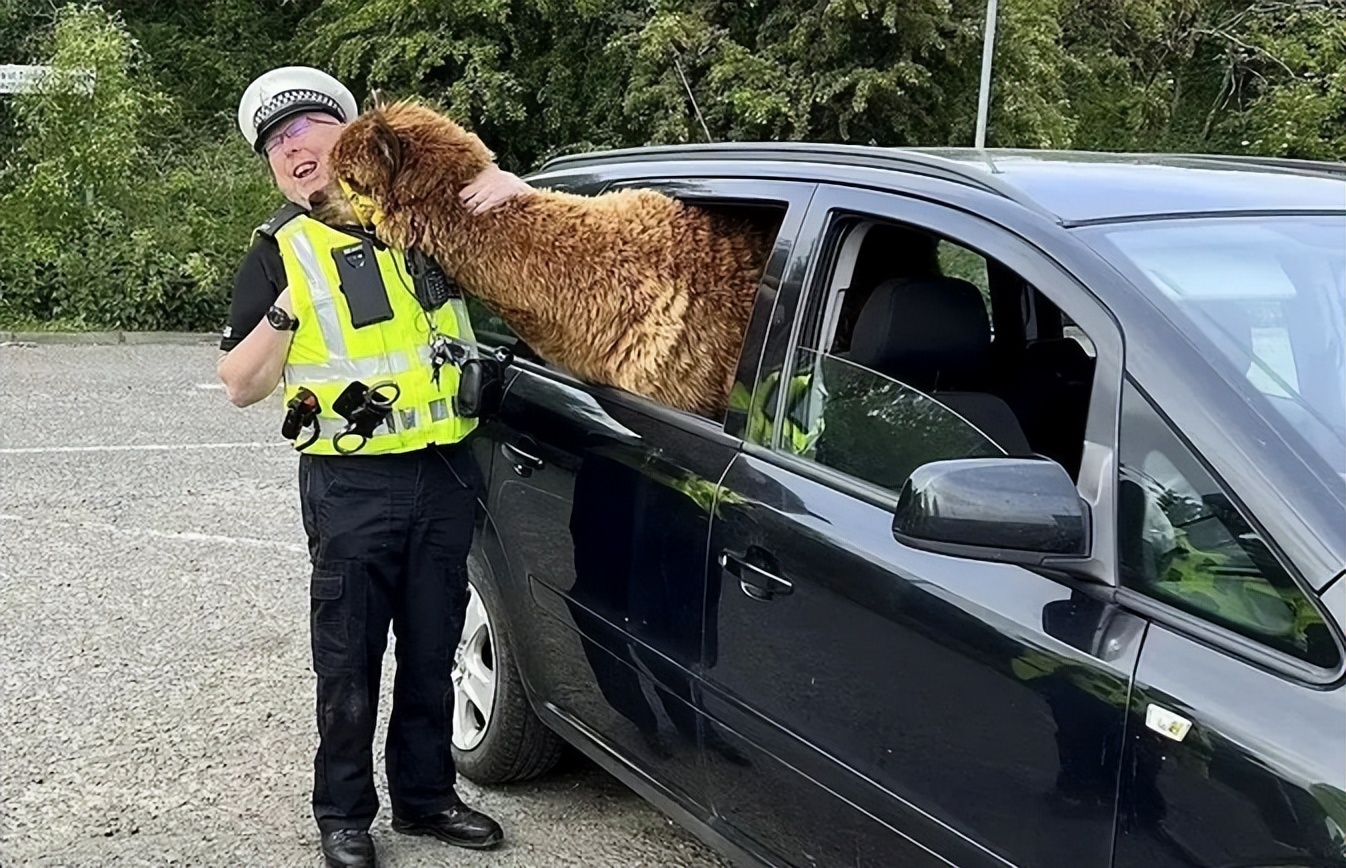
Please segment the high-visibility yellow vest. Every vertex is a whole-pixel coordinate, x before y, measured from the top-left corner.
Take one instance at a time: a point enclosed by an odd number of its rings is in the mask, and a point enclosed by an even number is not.
[[[416,450],[432,444],[453,444],[473,431],[476,421],[457,417],[453,403],[459,384],[459,369],[451,363],[442,366],[436,383],[430,358],[430,344],[435,332],[475,348],[475,340],[463,301],[457,298],[429,313],[418,302],[402,255],[375,242],[372,248],[393,315],[390,319],[356,328],[340,284],[334,253],[362,243],[363,238],[334,229],[296,210],[280,213],[257,230],[274,238],[278,244],[298,323],[283,370],[286,404],[304,387],[315,394],[319,402],[319,438],[304,450],[307,454],[336,455],[333,437],[347,426],[347,420],[332,410],[334,400],[356,379],[370,387],[385,381],[395,382],[400,390],[391,412],[356,455],[388,454]],[[295,446],[307,439],[312,429],[301,431]],[[355,438],[341,441],[347,449],[359,440]]]

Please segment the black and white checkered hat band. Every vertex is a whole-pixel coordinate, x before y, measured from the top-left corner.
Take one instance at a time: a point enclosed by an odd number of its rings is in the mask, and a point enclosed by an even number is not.
[[[275,95],[264,102],[254,114],[253,124],[259,135],[259,143],[266,128],[277,119],[298,113],[303,110],[316,110],[327,111],[343,122],[347,120],[338,102],[330,96],[317,91],[305,89],[294,89],[285,91]]]

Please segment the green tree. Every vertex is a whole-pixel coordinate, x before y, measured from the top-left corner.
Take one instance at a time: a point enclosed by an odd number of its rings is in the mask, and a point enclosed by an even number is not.
[[[39,34],[52,23],[54,14],[25,0],[0,0],[0,63],[30,64],[37,55]],[[16,121],[11,101],[0,94],[0,161],[11,152],[17,141],[14,131]]]
[[[194,0],[190,2],[164,2],[160,0],[105,0],[102,7],[116,14],[141,47],[143,58],[142,68],[173,101],[176,110],[156,133],[192,142],[227,134],[233,127],[238,96],[252,79],[269,68],[299,62],[292,37],[301,20],[319,6],[318,0]]]
[[[732,2],[725,0],[591,0],[573,5],[539,0],[478,0],[450,2],[328,0],[305,23],[312,33],[307,58],[360,85],[430,97],[473,126],[515,166],[527,166],[557,151],[606,146],[720,140],[804,139],[889,144],[954,144],[971,140],[981,38],[981,0],[931,0]],[[1052,16],[1062,0],[1013,0],[1005,22],[1012,35],[997,86],[1012,106],[1000,125],[1015,144],[1067,144],[1071,128],[1061,87],[1062,60]]]
[[[1238,144],[1261,154],[1329,160],[1346,160],[1346,3],[1303,0],[1299,2],[1264,2],[1251,6],[1229,23],[1233,31],[1218,31],[1212,35],[1225,46],[1227,104],[1235,110],[1223,127],[1232,139],[1236,134],[1245,137]]]
[[[0,62],[55,61],[59,69],[98,68],[92,95],[61,87],[0,101],[0,205],[6,213],[0,256],[0,317],[9,323],[49,320],[100,325],[213,328],[223,319],[231,274],[254,226],[278,201],[262,166],[233,130],[237,99],[252,77],[278,64],[311,63],[339,75],[363,98],[374,88],[438,104],[482,135],[507,168],[527,172],[557,153],[648,144],[735,140],[802,140],[928,146],[972,144],[986,0],[176,0],[93,0],[62,10],[30,0],[0,0]],[[1346,157],[1346,3],[1341,0],[1001,0],[988,141],[992,146],[1142,151],[1230,152],[1340,160]]]
[[[620,145],[630,141],[623,128],[620,95],[627,69],[604,49],[615,35],[638,24],[641,3],[630,0],[584,0],[570,4],[548,0],[462,0],[435,2],[408,0],[328,0],[305,21],[301,30],[309,34],[304,57],[347,81],[359,96],[379,88],[392,97],[419,96],[437,104],[477,131],[497,152],[503,165],[522,171],[558,151]]]
[[[1063,18],[1063,42],[1068,57],[1065,81],[1078,124],[1077,146],[1087,149],[1250,153],[1338,159],[1346,154],[1346,4],[1329,0],[1260,0],[1070,0]]]
[[[239,142],[216,143],[186,153],[167,149],[149,133],[174,104],[144,71],[144,56],[119,17],[93,5],[68,6],[58,14],[45,54],[54,71],[40,89],[15,99],[19,143],[0,171],[0,208],[5,215],[6,244],[0,245],[0,316],[10,323],[57,322],[78,326],[146,328],[197,328],[220,321],[230,271],[247,239],[247,228],[264,215],[275,195],[256,161]]]

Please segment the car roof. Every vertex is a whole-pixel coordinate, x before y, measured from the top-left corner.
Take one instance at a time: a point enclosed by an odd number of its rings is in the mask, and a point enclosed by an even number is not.
[[[1270,212],[1346,212],[1346,164],[1256,157],[1161,154],[1119,154],[1094,152],[956,148],[903,148],[782,142],[667,146],[615,150],[555,158],[542,167],[543,172],[637,162],[661,163],[700,160],[752,163],[780,161],[864,169],[886,169],[932,175],[986,189],[1071,225],[1179,214]]]

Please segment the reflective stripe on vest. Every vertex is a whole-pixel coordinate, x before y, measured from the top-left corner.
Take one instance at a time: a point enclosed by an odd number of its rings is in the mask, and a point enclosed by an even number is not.
[[[284,373],[286,402],[302,387],[314,392],[320,404],[320,438],[305,450],[309,454],[337,455],[332,439],[348,424],[331,407],[353,380],[371,386],[390,380],[401,390],[389,415],[357,455],[396,453],[460,441],[475,427],[475,420],[459,419],[454,412],[453,399],[458,389],[459,369],[445,365],[435,383],[429,348],[434,325],[446,337],[464,342],[474,341],[464,302],[457,300],[428,315],[417,301],[401,255],[375,244],[375,259],[393,318],[355,329],[337,274],[333,252],[361,242],[361,238],[334,229],[301,214],[275,230],[274,237],[278,245],[299,324],[289,350]]]
[[[335,300],[328,279],[324,276],[311,240],[302,233],[296,233],[291,236],[292,255],[303,272],[313,305],[316,320],[329,351],[335,359],[345,356],[346,350],[342,326],[337,314]]]

